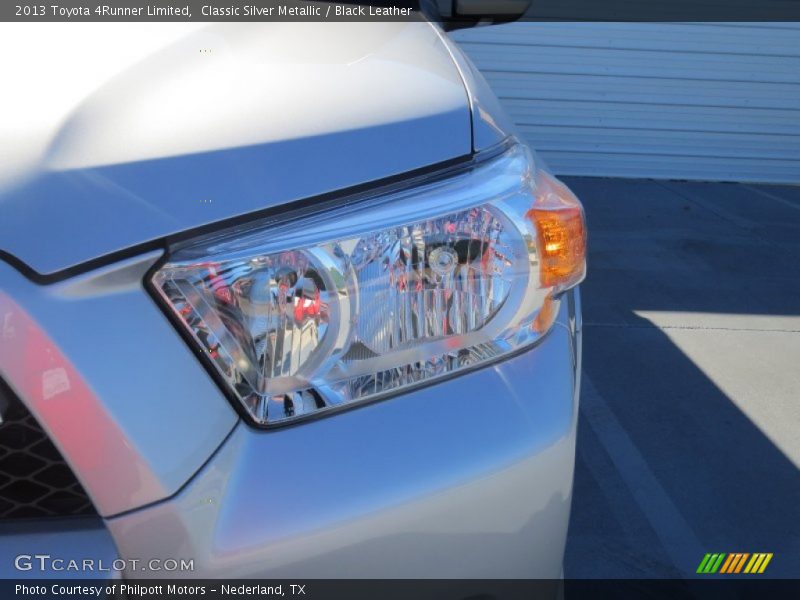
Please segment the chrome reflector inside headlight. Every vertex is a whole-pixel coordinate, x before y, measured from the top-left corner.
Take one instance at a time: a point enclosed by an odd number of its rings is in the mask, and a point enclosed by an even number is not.
[[[535,342],[551,326],[560,293],[582,280],[585,268],[585,235],[581,206],[564,185],[536,168],[526,147],[516,144],[488,159],[479,159],[462,168],[373,195],[350,198],[314,213],[228,231],[177,247],[153,277],[154,286],[256,424],[270,425],[371,399],[487,362]]]

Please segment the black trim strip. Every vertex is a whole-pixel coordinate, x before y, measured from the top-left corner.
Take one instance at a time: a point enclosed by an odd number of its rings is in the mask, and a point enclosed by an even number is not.
[[[102,516],[102,520],[109,520],[124,516],[159,505],[171,500],[181,494],[207,467],[219,453],[240,426],[241,420],[237,420],[232,427],[209,456],[175,491],[164,497],[150,502],[109,515]]]
[[[402,394],[439,384],[460,376],[494,366],[498,363],[521,355],[539,346],[549,336],[550,330],[530,344],[479,363],[433,378],[352,403],[328,408],[283,422],[265,424],[256,421],[224,379],[207,354],[197,342],[175,312],[167,304],[153,282],[154,274],[169,261],[170,255],[168,250],[150,268],[144,278],[144,287],[165,316],[203,366],[244,422],[252,428],[263,431],[274,431],[299,425],[313,420],[322,419],[347,411],[390,399]],[[302,206],[286,205],[275,222],[254,224],[255,219],[246,220],[254,229],[285,221],[308,217],[312,214],[368,200],[372,198],[416,186],[422,180],[429,182],[448,178],[473,168],[506,152],[515,142],[514,138],[509,138],[484,151],[471,155],[468,160],[459,159],[454,162],[440,163],[438,171],[422,173],[412,172],[401,180],[400,185],[390,181],[384,186],[370,185],[366,194],[361,190],[315,201],[311,211],[307,203]],[[223,233],[226,228],[214,227],[214,234]],[[198,238],[194,237],[191,243],[198,243]],[[188,236],[182,236],[184,242]]]
[[[418,179],[438,173],[450,174],[457,169],[474,164],[476,154],[472,152],[461,156],[411,171],[302,199],[281,204],[170,234],[103,255],[51,273],[40,273],[14,255],[0,248],[0,260],[7,263],[27,278],[40,285],[47,285],[63,281],[70,278],[150,251],[161,250],[167,251],[169,247],[214,232],[218,232],[244,224],[281,215],[292,214],[298,216],[316,206],[322,211],[344,199],[368,195],[374,196],[396,186],[401,187],[414,184]],[[481,157],[487,154],[482,152]]]
[[[304,218],[311,215],[359,202],[366,202],[370,199],[401,190],[412,188],[423,180],[427,182],[443,179],[476,167],[478,163],[488,160],[506,151],[512,142],[510,139],[488,150],[481,152],[479,156],[474,153],[404,174],[349,188],[337,192],[286,204],[242,217],[237,217],[216,223],[210,227],[195,228],[172,238],[165,238],[164,254],[151,265],[144,277],[144,288],[172,326],[178,333],[218,387],[242,420],[250,426],[260,430],[272,430],[293,426],[311,419],[325,417],[341,411],[384,399],[379,397],[369,401],[327,410],[279,424],[263,424],[256,421],[227,383],[207,355],[175,313],[166,303],[153,282],[154,274],[170,260],[170,250],[184,242],[198,243],[204,235],[214,234],[218,235],[245,223],[254,229],[269,226],[267,219],[274,218],[274,223]]]
[[[48,274],[38,273],[22,261],[0,249],[0,258],[36,283],[44,285],[56,283],[101,267],[156,250],[161,250],[165,253],[151,265],[144,277],[144,288],[205,369],[244,422],[258,430],[276,430],[335,415],[343,411],[354,409],[392,398],[398,395],[445,382],[455,377],[493,366],[499,362],[518,356],[538,346],[548,335],[546,334],[534,343],[478,364],[369,399],[309,414],[287,422],[268,424],[257,423],[231,389],[172,309],[166,305],[152,281],[155,273],[169,260],[170,251],[189,242],[196,243],[208,234],[218,235],[242,225],[248,225],[248,229],[304,218],[314,214],[360,202],[367,202],[373,198],[415,187],[421,183],[439,181],[467,171],[507,151],[516,142],[512,137],[478,153],[472,153],[408,172],[335,191],[267,208],[244,215],[240,215],[139,244]],[[230,437],[235,426],[226,438]]]

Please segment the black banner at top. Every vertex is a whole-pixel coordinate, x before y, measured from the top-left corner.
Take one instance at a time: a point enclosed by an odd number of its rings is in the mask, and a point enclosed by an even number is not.
[[[301,0],[38,0],[31,1],[4,0],[0,5],[0,21],[11,22],[123,22],[190,21],[277,22],[395,21],[418,20],[421,6],[432,15],[441,4],[434,0],[383,0],[340,2]],[[533,0],[530,7],[521,19],[527,21],[620,21],[624,22],[773,21],[800,21],[800,0]]]

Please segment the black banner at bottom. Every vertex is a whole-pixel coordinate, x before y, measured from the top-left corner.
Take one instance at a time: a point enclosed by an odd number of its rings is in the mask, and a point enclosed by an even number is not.
[[[200,598],[206,600],[238,599],[243,600],[282,598],[324,600],[416,600],[431,599],[454,600],[503,600],[507,599],[544,600],[588,600],[641,598],[652,599],[771,599],[800,599],[800,580],[714,578],[685,580],[440,580],[316,580],[140,580],[136,581],[112,580],[0,580],[0,598],[75,600],[183,600]]]

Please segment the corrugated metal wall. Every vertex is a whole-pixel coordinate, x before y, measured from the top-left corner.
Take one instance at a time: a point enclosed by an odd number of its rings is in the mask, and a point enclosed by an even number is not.
[[[611,176],[800,183],[800,23],[652,24],[632,23],[533,23],[474,28],[452,34],[486,77],[527,139],[544,157],[556,173]]]

